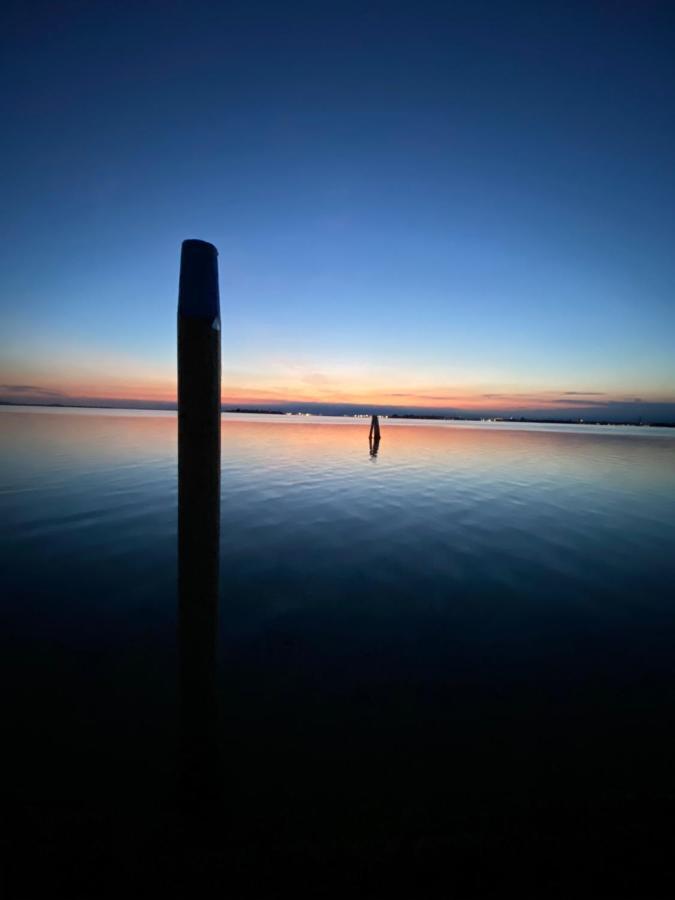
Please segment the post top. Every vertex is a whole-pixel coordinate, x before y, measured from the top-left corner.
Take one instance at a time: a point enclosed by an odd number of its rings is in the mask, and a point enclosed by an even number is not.
[[[182,241],[179,287],[178,309],[179,315],[194,318],[200,318],[214,321],[219,317],[220,311],[218,277],[218,252],[215,246],[208,242],[196,239],[190,239]]]
[[[218,256],[217,248],[209,242],[198,239],[187,239],[182,242],[182,252],[195,253],[203,253],[208,254],[212,253]]]

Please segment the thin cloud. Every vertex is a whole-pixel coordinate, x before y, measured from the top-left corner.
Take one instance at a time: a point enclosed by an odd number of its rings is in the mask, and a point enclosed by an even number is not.
[[[536,395],[529,393],[507,392],[495,392],[491,393],[484,393],[480,396],[486,399],[506,399],[511,400],[515,399],[528,400],[541,400],[542,402],[546,402],[546,398],[540,395]]]
[[[456,395],[436,395],[420,393],[395,392],[382,395],[386,397],[409,398],[427,400],[453,400],[462,399]]]
[[[302,382],[312,385],[317,385],[319,386],[331,383],[332,379],[325,375],[319,372],[310,372],[301,377]]]
[[[24,385],[4,384],[0,386],[0,391],[12,394],[17,394],[25,396],[43,396],[62,397],[67,396],[62,392],[49,389],[33,385]]]
[[[561,399],[550,401],[556,404],[565,405],[576,405],[594,407],[624,406],[634,404],[643,404],[647,401],[639,397],[630,398],[630,397],[619,400],[593,401],[588,401],[580,399]]]
[[[588,400],[580,399],[554,399],[548,402],[558,405],[569,406],[575,405],[580,406],[584,406],[589,407],[598,405],[597,401]]]
[[[562,396],[579,396],[583,397],[588,396],[606,396],[606,392],[588,391],[541,391],[536,393],[516,392],[500,392],[484,393],[480,396],[487,399],[514,399],[539,400],[543,402],[559,402],[556,400],[550,401],[551,396],[557,397]]]

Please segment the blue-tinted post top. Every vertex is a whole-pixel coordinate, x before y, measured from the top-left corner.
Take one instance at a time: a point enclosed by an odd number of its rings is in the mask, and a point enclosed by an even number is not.
[[[218,252],[215,246],[205,241],[190,239],[182,242],[179,288],[178,314],[186,317],[207,319],[219,323],[214,327],[219,327],[220,306],[219,301],[218,270]]]

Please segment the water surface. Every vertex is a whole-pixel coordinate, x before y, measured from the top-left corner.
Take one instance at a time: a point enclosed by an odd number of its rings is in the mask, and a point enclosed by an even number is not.
[[[367,420],[224,415],[222,425],[221,559],[217,682],[221,768],[215,793],[238,820],[241,839],[283,845],[369,847],[403,847],[427,860],[461,844],[463,859],[481,847],[539,848],[544,858],[576,842],[595,863],[608,847],[631,845],[650,866],[675,807],[675,774],[672,767],[675,699],[675,437],[668,429],[385,421],[377,457],[369,453]],[[4,594],[0,613],[7,760],[3,788],[5,799],[20,809],[171,808],[176,767],[176,417],[169,413],[7,409],[0,412],[0,562]]]

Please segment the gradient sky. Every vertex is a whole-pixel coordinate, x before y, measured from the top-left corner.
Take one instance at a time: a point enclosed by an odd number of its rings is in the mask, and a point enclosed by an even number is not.
[[[186,236],[207,239],[219,247],[223,330],[223,398],[226,403],[270,403],[299,400],[463,409],[582,409],[585,404],[675,404],[675,6],[670,2],[409,2],[208,3],[143,1],[12,4],[3,24],[2,241],[0,245],[0,396],[16,399],[106,398],[159,401],[175,399],[175,320],[180,243]]]

